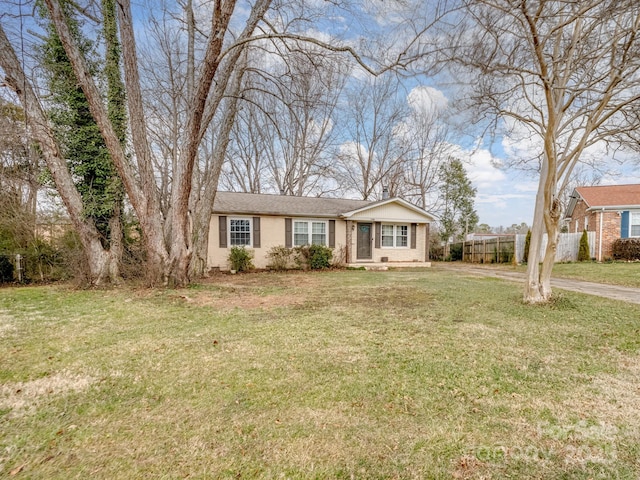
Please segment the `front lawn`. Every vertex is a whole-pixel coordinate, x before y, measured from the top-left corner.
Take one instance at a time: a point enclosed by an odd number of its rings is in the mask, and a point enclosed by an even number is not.
[[[461,478],[572,478],[638,478],[640,451],[640,306],[564,292],[551,306],[534,307],[521,304],[521,285],[488,278],[467,278],[445,270],[414,271],[220,275],[209,283],[182,290],[146,290],[76,291],[57,286],[0,289],[0,474],[23,478],[318,478]]]
[[[586,262],[574,262],[572,263],[559,263],[555,264],[552,272],[552,277],[557,278],[565,278],[581,280],[592,282],[631,287],[640,288],[640,262],[610,262],[606,263]],[[527,268],[526,264],[517,266],[501,264],[488,264],[480,265],[474,264],[474,266],[478,266],[494,268],[525,273]]]
[[[553,271],[553,276],[557,277],[577,279],[600,283],[640,288],[640,262],[617,262],[605,263],[586,262],[582,263],[577,263],[555,264]]]

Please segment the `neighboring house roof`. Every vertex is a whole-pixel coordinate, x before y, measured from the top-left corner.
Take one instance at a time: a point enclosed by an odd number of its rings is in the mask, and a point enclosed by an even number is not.
[[[250,215],[254,214],[305,217],[343,217],[347,218],[371,208],[385,205],[391,203],[399,204],[431,220],[434,218],[423,210],[400,198],[392,198],[379,201],[370,201],[320,197],[306,197],[271,194],[260,194],[229,192],[217,192],[212,211],[216,213],[239,214]]]
[[[589,210],[616,210],[634,208],[640,208],[640,184],[630,184],[626,185],[588,186],[575,188],[571,196],[571,200],[568,206],[566,216],[568,218],[572,216],[576,204],[578,200],[583,200],[586,204]]]

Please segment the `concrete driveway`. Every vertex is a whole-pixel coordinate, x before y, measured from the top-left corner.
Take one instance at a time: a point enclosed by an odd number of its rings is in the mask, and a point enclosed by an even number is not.
[[[640,289],[584,281],[571,279],[557,278],[552,278],[552,287],[555,288],[624,301],[630,303],[640,304]],[[498,278],[523,283],[525,280],[525,274],[519,272],[507,271],[475,264],[438,262],[434,262],[431,268],[458,272],[469,275]]]

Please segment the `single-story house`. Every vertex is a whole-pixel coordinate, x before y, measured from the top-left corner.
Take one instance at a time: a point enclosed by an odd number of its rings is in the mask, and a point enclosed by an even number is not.
[[[398,264],[402,262],[406,265],[428,265],[429,245],[429,230],[434,218],[424,210],[400,198],[390,198],[379,201],[368,201],[332,198],[289,196],[285,195],[218,192],[215,197],[209,231],[208,258],[208,268],[228,270],[228,255],[232,246],[244,246],[254,251],[254,264],[256,268],[267,268],[269,263],[268,252],[276,246],[293,247],[311,244],[322,244],[334,249],[336,255],[340,254],[348,265]]]
[[[595,232],[596,240],[595,250],[597,260],[601,261],[612,257],[612,246],[614,241],[619,238],[640,237],[640,184],[630,184],[628,185],[589,186],[575,188],[571,196],[565,217],[570,232],[581,232],[585,230]]]

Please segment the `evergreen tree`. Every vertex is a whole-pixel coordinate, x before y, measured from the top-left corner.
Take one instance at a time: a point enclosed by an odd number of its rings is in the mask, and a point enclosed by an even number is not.
[[[530,246],[531,238],[531,230],[528,230],[526,235],[524,247],[523,258],[523,263],[527,263],[528,262],[528,258]]]
[[[585,229],[580,239],[578,257],[578,261],[582,262],[585,261],[589,261],[591,258],[587,231]]]
[[[119,243],[122,232],[120,225],[123,197],[123,188],[98,127],[90,111],[88,102],[74,75],[72,67],[54,27],[50,23],[47,27],[48,35],[42,49],[42,59],[50,94],[51,107],[49,111],[55,133],[83,201],[83,209],[85,217],[92,220],[101,235],[103,246],[108,249],[113,242]],[[118,65],[119,49],[117,42],[111,43],[115,21],[114,16],[112,25],[105,19],[105,36],[107,40],[106,59],[107,99],[111,119],[122,141],[125,135],[124,92],[121,81],[115,81],[115,77],[120,77]],[[63,2],[69,26],[82,51],[92,73],[98,72],[94,45],[83,37],[80,24],[73,16],[70,2]]]
[[[452,158],[440,167],[440,195],[444,205],[440,218],[441,224],[441,238],[447,242],[450,238],[459,239],[464,238],[465,233],[473,232],[478,224],[479,218],[474,208],[474,202],[476,191],[468,178],[463,163],[458,159]]]

